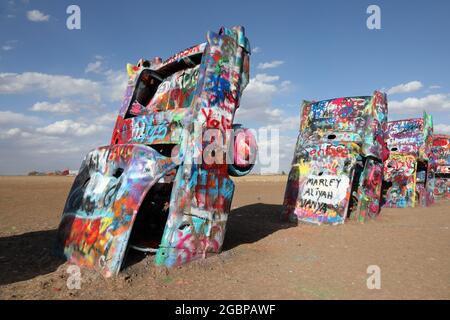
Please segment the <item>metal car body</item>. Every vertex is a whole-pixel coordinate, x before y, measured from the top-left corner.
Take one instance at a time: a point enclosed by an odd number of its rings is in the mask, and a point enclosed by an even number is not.
[[[252,167],[248,153],[256,153],[256,144],[250,132],[233,124],[235,111],[239,106],[240,97],[249,80],[249,63],[250,47],[242,26],[230,28],[221,28],[219,32],[208,32],[206,42],[183,51],[164,61],[160,58],[139,61],[137,65],[127,65],[129,79],[122,106],[117,118],[110,145],[94,149],[86,155],[67,199],[58,232],[58,251],[73,263],[98,270],[107,278],[118,273],[130,248],[156,253],[155,264],[172,267],[221,251],[235,186],[229,175],[239,176],[249,173]],[[239,154],[243,149],[246,155]]]
[[[433,193],[434,185],[434,173],[429,158],[431,148],[433,128],[432,116],[424,112],[423,117],[411,119],[392,121],[388,122],[386,136],[386,140],[390,155],[384,165],[384,194],[383,198],[385,207],[414,207],[419,204],[423,206],[428,206],[433,203],[434,199]]]
[[[432,142],[432,146],[430,154],[430,161],[432,165],[435,174],[434,193],[435,198],[450,198],[450,135],[433,135]]]
[[[301,110],[300,129],[285,194],[282,218],[297,222],[317,224],[343,224],[347,217],[362,222],[369,218],[379,214],[382,177],[383,161],[388,155],[384,143],[384,133],[387,121],[387,102],[385,93],[375,91],[372,96],[349,97],[313,102],[304,101]]]

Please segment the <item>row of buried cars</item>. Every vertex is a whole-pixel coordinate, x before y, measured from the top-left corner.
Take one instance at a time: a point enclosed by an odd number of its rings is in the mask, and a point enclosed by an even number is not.
[[[109,145],[94,149],[85,156],[66,201],[58,231],[56,251],[74,264],[96,269],[107,277],[117,274],[132,253],[154,254],[155,265],[172,267],[221,251],[234,192],[234,184],[230,176],[243,176],[251,171],[257,151],[255,139],[249,130],[234,122],[234,115],[239,106],[242,93],[249,81],[250,46],[242,26],[207,33],[206,42],[184,50],[164,61],[158,57],[151,60],[141,60],[135,65],[127,65],[128,83]],[[387,122],[387,103],[385,94],[376,91],[373,96],[346,98],[303,103],[300,130],[285,195],[283,218],[302,222],[338,224],[351,217],[360,221],[377,216],[382,205],[399,207],[432,204],[434,197],[432,188],[438,188],[440,197],[448,191],[443,186],[448,173],[448,137],[433,138],[431,117],[425,114],[421,119]]]
[[[400,208],[432,205],[436,198],[450,198],[450,136],[433,135],[433,118],[425,112],[421,118],[387,121],[388,107],[386,95],[376,90],[372,96],[349,97],[313,102],[304,101],[302,107],[300,128],[284,199],[283,217],[290,220],[316,224],[341,224],[350,219],[363,222],[379,215],[381,207],[395,207]]]

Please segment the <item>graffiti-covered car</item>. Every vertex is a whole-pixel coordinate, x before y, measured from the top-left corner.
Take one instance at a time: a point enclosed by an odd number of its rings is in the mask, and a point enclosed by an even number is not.
[[[430,160],[433,170],[435,174],[434,193],[435,198],[450,198],[450,136],[446,135],[433,135],[432,142],[432,146],[430,156]]]
[[[425,112],[422,118],[407,119],[388,122],[386,137],[386,141],[390,154],[384,165],[383,199],[385,207],[413,207],[419,204],[423,206],[427,206],[433,203],[434,175],[429,158],[431,148],[433,128],[432,116]]]
[[[150,61],[141,59],[137,65],[127,65],[129,79],[124,98],[109,145],[92,150],[86,155],[68,196],[58,232],[58,251],[73,263],[97,269],[106,277],[119,273],[129,249],[155,253],[156,265],[176,266],[221,250],[235,186],[229,175],[244,175],[250,172],[256,149],[254,138],[248,130],[232,123],[241,95],[249,80],[249,61],[250,47],[242,26],[229,28],[221,28],[219,32],[208,32],[206,42],[187,49],[164,61],[158,57]]]
[[[379,215],[383,161],[388,156],[384,141],[384,133],[387,121],[387,102],[385,93],[375,91],[372,96],[349,97],[313,102],[304,101],[301,110],[300,130],[297,141],[293,160],[286,187],[282,217],[297,222],[320,224],[343,224],[348,217],[360,221]]]

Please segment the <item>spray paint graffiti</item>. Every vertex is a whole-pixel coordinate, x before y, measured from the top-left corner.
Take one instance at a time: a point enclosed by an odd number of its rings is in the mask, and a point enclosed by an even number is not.
[[[372,96],[350,97],[313,102],[303,101],[299,135],[285,193],[282,218],[313,224],[343,224],[347,217],[363,222],[368,218],[377,216],[379,212],[382,176],[382,161],[388,156],[384,141],[387,118],[387,103],[385,94],[375,91]]]
[[[450,198],[450,136],[446,135],[433,135],[433,139],[432,146],[430,154],[430,161],[433,169],[435,173],[434,196],[437,198]]]
[[[126,65],[129,79],[123,102],[113,132],[110,145],[93,150],[85,158],[67,199],[58,233],[58,250],[75,264],[98,269],[105,276],[118,274],[129,248],[156,253],[155,264],[170,266],[179,265],[221,250],[234,191],[234,185],[229,175],[241,176],[250,172],[257,149],[254,137],[249,131],[233,123],[234,114],[239,105],[241,95],[249,80],[249,61],[250,47],[242,26],[229,29],[222,27],[218,33],[208,31],[207,42],[185,50],[164,61],[160,57],[149,61],[141,59],[137,65]],[[224,146],[222,157],[230,157],[236,161],[205,161],[211,158],[220,158],[215,151],[203,157],[202,151],[212,143]],[[234,134],[237,129],[241,135]]]
[[[417,205],[426,206],[431,205],[434,201],[433,191],[434,187],[434,173],[429,157],[431,150],[433,127],[432,117],[424,112],[423,118],[401,120],[388,122],[386,137],[387,145],[390,151],[389,159],[386,160],[384,166],[384,207],[413,207]]]

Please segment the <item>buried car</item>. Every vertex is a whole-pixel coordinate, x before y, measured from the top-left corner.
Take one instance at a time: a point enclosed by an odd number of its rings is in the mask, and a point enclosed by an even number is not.
[[[110,145],[94,149],[86,155],[68,196],[58,231],[58,251],[74,264],[97,269],[106,277],[119,273],[129,249],[156,253],[155,261],[156,265],[176,266],[221,250],[235,185],[229,176],[245,175],[251,171],[256,150],[256,144],[250,131],[233,124],[235,111],[239,106],[240,97],[249,80],[249,63],[250,47],[242,26],[207,33],[207,42],[187,49],[163,62],[160,58],[139,61],[137,65],[127,65],[129,79],[122,106],[117,118]]]
[[[425,206],[432,204],[434,200],[433,192],[434,186],[434,174],[429,158],[431,148],[433,128],[432,116],[424,112],[423,117],[419,118],[392,121],[388,122],[386,137],[387,146],[390,152],[389,158],[384,163],[383,199],[385,207],[414,207],[418,204]]]
[[[446,135],[433,135],[432,142],[432,146],[430,154],[430,161],[432,165],[435,174],[434,193],[435,198],[450,198],[450,136]]]
[[[291,169],[289,175],[285,193],[282,217],[291,221],[318,224],[343,224],[347,217],[364,222],[367,218],[377,216],[379,212],[382,181],[383,160],[387,157],[387,150],[384,143],[384,136],[387,120],[387,102],[385,93],[375,91],[373,96],[349,97],[313,102],[304,101],[302,105],[300,128]]]

